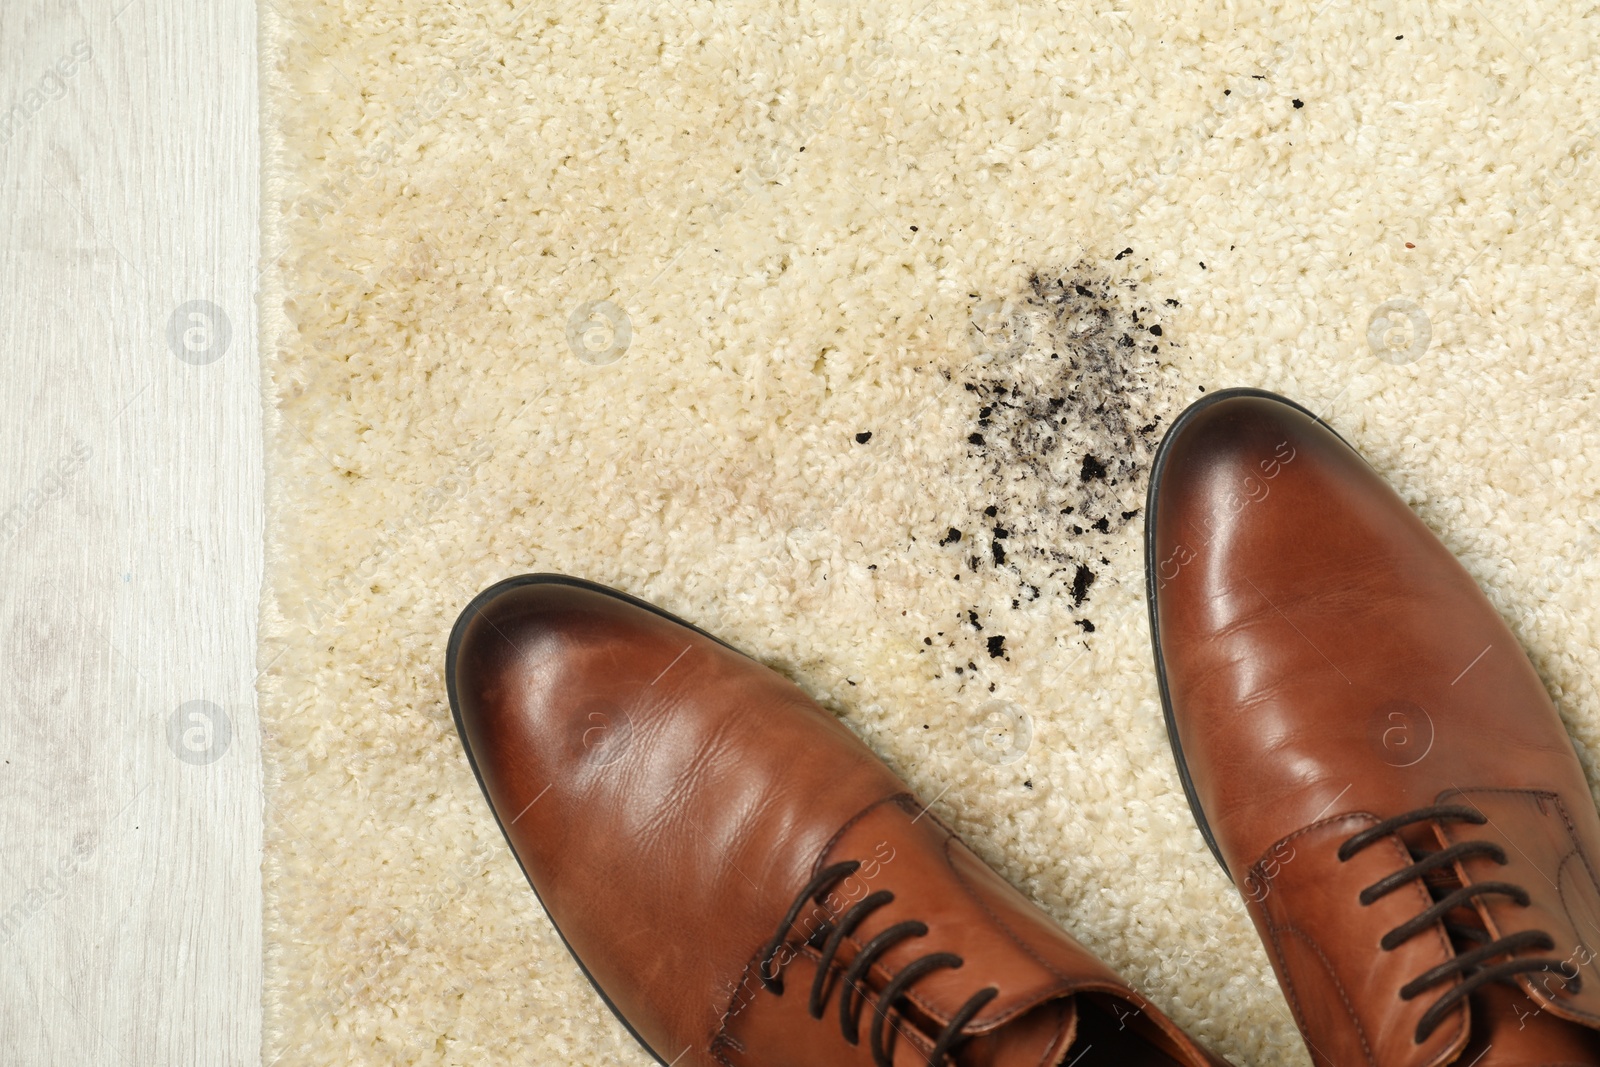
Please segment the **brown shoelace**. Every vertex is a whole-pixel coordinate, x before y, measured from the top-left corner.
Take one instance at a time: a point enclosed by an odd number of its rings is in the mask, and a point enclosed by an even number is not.
[[[1562,976],[1566,992],[1575,993],[1581,987],[1578,975],[1565,973],[1563,962],[1551,957],[1527,957],[1518,954],[1554,950],[1554,940],[1544,931],[1528,930],[1492,940],[1485,930],[1444,922],[1453,939],[1485,942],[1478,947],[1462,952],[1411,981],[1400,990],[1401,999],[1409,1000],[1441,983],[1457,978],[1461,981],[1439,997],[1420,1017],[1414,1039],[1418,1045],[1425,1041],[1455,1006],[1484,984],[1507,981],[1520,974],[1555,972]],[[1504,866],[1508,861],[1505,851],[1490,841],[1464,841],[1436,851],[1411,851],[1412,865],[1389,875],[1363,890],[1359,900],[1364,907],[1429,873],[1453,870],[1455,861],[1471,856],[1485,856]],[[1387,933],[1380,943],[1384,951],[1393,950],[1476,898],[1490,895],[1505,896],[1524,908],[1530,904],[1528,892],[1513,883],[1493,881],[1463,885],[1436,899],[1433,905]],[[1441,805],[1418,809],[1381,822],[1347,839],[1337,854],[1343,863],[1364,849],[1413,823],[1454,821],[1483,826],[1488,818],[1470,807]],[[1485,967],[1485,963],[1499,956],[1513,957]]]
[[[872,964],[894,945],[929,933],[926,924],[907,920],[884,929],[861,947],[839,979],[839,1021],[845,1041],[857,1046],[860,1038],[860,1008],[855,995]],[[893,902],[894,894],[880,889],[851,906],[834,923],[822,925],[805,943],[820,953],[808,1005],[812,1018],[822,1019],[827,981],[842,943],[869,914]],[[757,971],[765,988],[781,996],[785,987],[775,961],[806,904],[813,901],[819,904],[833,887],[860,868],[859,862],[849,861],[827,867],[814,877],[797,896],[762,955]],[[893,1067],[884,1043],[884,1024],[890,1011],[915,982],[933,971],[963,967],[963,958],[950,953],[933,953],[916,959],[900,970],[888,983],[878,998],[869,1033],[869,1048],[877,1067]],[[953,1048],[962,1038],[961,1030],[999,991],[989,987],[971,995],[940,1032],[929,1055],[929,1067],[944,1067]]]

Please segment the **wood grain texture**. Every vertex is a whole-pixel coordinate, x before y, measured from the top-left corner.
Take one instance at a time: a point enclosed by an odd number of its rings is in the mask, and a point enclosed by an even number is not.
[[[250,0],[20,0],[0,10],[0,335],[7,343],[0,387],[0,668],[9,683],[0,729],[0,1055],[6,1064],[239,1064],[259,1062],[261,799],[254,689],[256,614],[261,575],[261,422],[254,299],[259,220],[255,13]]]

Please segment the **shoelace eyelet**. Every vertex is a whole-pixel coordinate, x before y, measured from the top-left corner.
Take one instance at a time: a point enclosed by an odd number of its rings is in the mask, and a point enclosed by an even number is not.
[[[1421,1046],[1456,1006],[1488,982],[1508,982],[1520,975],[1555,971],[1562,974],[1566,992],[1576,992],[1582,984],[1565,978],[1562,962],[1550,957],[1529,957],[1520,954],[1532,951],[1550,951],[1556,943],[1545,931],[1529,930],[1509,934],[1453,956],[1402,987],[1400,997],[1408,1002],[1439,983],[1459,979],[1424,1011],[1416,1027],[1414,1043]],[[1523,907],[1531,906],[1531,896],[1522,887],[1506,882],[1487,881],[1464,884],[1383,936],[1380,946],[1390,952],[1440,922],[1452,911],[1485,896],[1502,896]],[[1413,864],[1391,874],[1363,890],[1358,900],[1364,907],[1434,871],[1471,856],[1484,856],[1504,866],[1508,862],[1504,849],[1489,841],[1463,841],[1419,856],[1412,852]],[[1364,849],[1410,825],[1426,822],[1459,822],[1484,826],[1488,818],[1473,808],[1459,805],[1434,805],[1386,819],[1348,838],[1337,854],[1343,863]],[[1509,957],[1500,963],[1488,963],[1499,956]]]

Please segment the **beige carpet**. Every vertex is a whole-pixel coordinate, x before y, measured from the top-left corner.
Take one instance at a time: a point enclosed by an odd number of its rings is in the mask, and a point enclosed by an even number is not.
[[[1307,1062],[1245,911],[1195,831],[1168,754],[1150,664],[1138,545],[1147,461],[1164,425],[1199,390],[1240,383],[1276,388],[1322,412],[1384,470],[1485,583],[1547,678],[1591,768],[1600,730],[1596,671],[1600,405],[1595,390],[1600,17],[1583,5],[1452,2],[1228,4],[942,3],[568,3],[263,0],[268,265],[262,283],[269,431],[269,566],[261,653],[267,787],[267,1064],[645,1064],[563,952],[490,819],[452,731],[441,676],[447,628],[476,589],[520,571],[557,570],[611,583],[694,620],[792,676],[845,718],[998,868],[1204,1040],[1243,1066]]]

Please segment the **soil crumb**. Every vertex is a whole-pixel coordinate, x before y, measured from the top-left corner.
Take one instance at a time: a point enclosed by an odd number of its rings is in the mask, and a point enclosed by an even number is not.
[[[1013,649],[992,636],[1005,630],[1003,615],[1045,597],[1066,604],[1082,638],[1094,632],[1092,613],[1096,591],[1105,586],[1109,548],[1138,529],[1150,463],[1176,399],[1171,371],[1174,329],[1162,320],[1180,305],[1147,292],[1146,286],[1096,264],[1081,263],[1065,270],[1032,272],[1021,290],[1007,299],[976,300],[972,334],[977,356],[961,381],[970,406],[968,422],[951,427],[965,443],[965,461],[975,466],[981,493],[965,514],[945,516],[931,535],[952,555],[952,571],[985,574],[984,587],[996,576],[1003,585],[992,610],[976,604],[962,606],[948,639],[952,648],[961,632],[986,644],[992,658],[1010,659]]]

